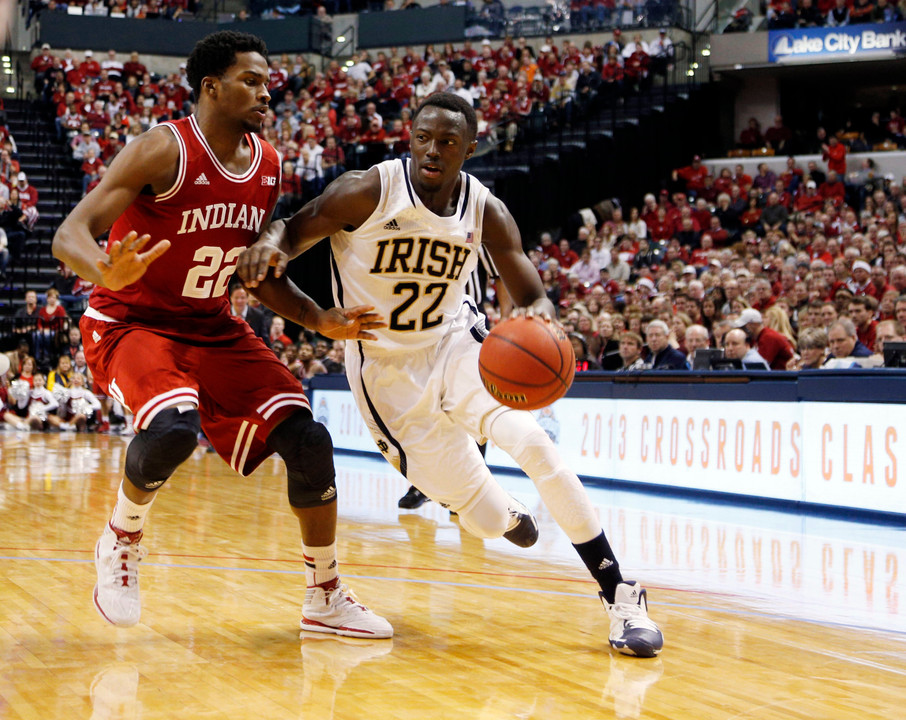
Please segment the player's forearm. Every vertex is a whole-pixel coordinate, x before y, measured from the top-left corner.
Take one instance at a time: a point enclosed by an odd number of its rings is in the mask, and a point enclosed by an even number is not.
[[[249,289],[266,307],[290,321],[309,329],[316,330],[320,316],[324,311],[313,299],[299,289],[289,278],[284,275],[279,278],[275,278],[270,274],[255,287]]]
[[[53,256],[68,266],[81,278],[96,285],[104,286],[103,278],[97,266],[98,261],[105,261],[107,256],[101,249],[86,228],[81,227],[67,221],[62,224],[55,234],[52,245]]]
[[[286,227],[280,247],[291,259],[303,254],[330,234],[328,233],[322,234],[318,232],[312,233],[314,225],[305,207],[286,221]]]

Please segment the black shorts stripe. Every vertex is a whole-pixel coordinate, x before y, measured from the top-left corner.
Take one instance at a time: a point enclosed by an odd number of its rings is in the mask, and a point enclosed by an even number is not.
[[[360,340],[357,344],[359,350],[361,366],[360,371],[360,382],[365,400],[371,414],[380,430],[393,446],[397,449],[400,459],[400,464],[399,471],[405,477],[407,477],[407,460],[406,455],[400,444],[392,435],[377,411],[369,395],[365,384],[363,370],[365,360],[362,343]]]
[[[470,329],[470,333],[477,342],[482,343],[488,334],[487,327],[487,320],[484,314],[479,311],[473,301],[468,296],[463,299],[463,305],[469,307],[471,313],[473,314],[477,321]]]

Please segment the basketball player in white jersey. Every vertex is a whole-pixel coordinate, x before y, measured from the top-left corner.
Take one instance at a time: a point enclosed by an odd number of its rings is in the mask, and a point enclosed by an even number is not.
[[[646,592],[637,583],[624,581],[614,555],[578,477],[564,464],[552,442],[529,413],[501,406],[484,390],[478,374],[478,354],[485,332],[484,318],[462,289],[476,263],[478,246],[486,246],[518,311],[550,319],[556,315],[535,269],[523,251],[518,227],[506,207],[472,176],[462,172],[462,166],[475,150],[477,123],[473,107],[455,95],[440,92],[427,98],[414,113],[410,160],[390,160],[362,172],[346,173],[286,222],[278,222],[241,256],[237,269],[244,283],[272,301],[288,261],[330,235],[334,289],[338,307],[369,303],[388,321],[387,328],[374,330],[374,342],[347,341],[346,366],[350,387],[363,418],[384,457],[427,496],[458,513],[462,527],[482,538],[505,537],[518,545],[529,546],[537,539],[537,525],[527,509],[508,495],[493,479],[474,440],[490,439],[511,455],[534,482],[543,501],[601,587],[600,596],[610,616],[610,644],[621,653],[650,657],[660,652],[664,636],[648,616]],[[274,304],[287,307],[288,298]]]

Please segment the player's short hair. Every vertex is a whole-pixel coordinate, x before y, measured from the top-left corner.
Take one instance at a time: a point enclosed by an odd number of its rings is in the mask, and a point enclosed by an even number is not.
[[[209,35],[198,42],[187,60],[186,74],[196,100],[200,97],[201,83],[204,77],[222,77],[230,66],[234,65],[236,53],[257,52],[267,60],[267,47],[263,40],[251,34],[232,31],[220,31]]]
[[[463,115],[466,121],[470,136],[469,141],[474,140],[477,136],[478,129],[477,118],[475,111],[471,104],[456,94],[445,92],[439,92],[431,95],[422,101],[411,118],[414,125],[416,119],[423,109],[427,107],[437,107],[459,113]]]

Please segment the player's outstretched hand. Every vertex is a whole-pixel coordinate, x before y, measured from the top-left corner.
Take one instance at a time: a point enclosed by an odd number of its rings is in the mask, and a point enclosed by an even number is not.
[[[136,231],[131,231],[119,241],[115,241],[110,247],[107,257],[103,260],[97,261],[97,266],[102,278],[104,286],[112,290],[119,290],[135,282],[143,276],[150,264],[156,260],[168,250],[171,244],[169,240],[161,240],[145,252],[140,252],[150,239],[150,235],[146,234],[139,236]]]
[[[552,305],[547,298],[543,298],[528,306],[524,307],[514,307],[509,317],[538,317],[549,323],[555,321],[555,316],[551,314]]]
[[[333,339],[373,340],[377,338],[369,330],[386,327],[386,321],[377,313],[373,312],[373,306],[358,306],[345,309],[335,307],[324,311],[320,314],[315,330],[320,334]]]
[[[244,251],[239,257],[236,271],[244,284],[251,288],[258,286],[266,277],[270,268],[274,268],[274,277],[278,278],[282,276],[286,269],[289,259],[288,255],[279,248],[279,242],[285,232],[285,222],[281,220],[272,223],[266,228],[257,241]]]

